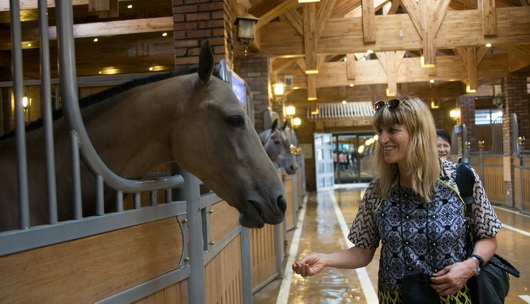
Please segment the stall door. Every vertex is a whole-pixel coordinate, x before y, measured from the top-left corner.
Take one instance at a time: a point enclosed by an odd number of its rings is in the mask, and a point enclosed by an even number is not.
[[[315,133],[314,136],[315,158],[316,186],[317,191],[329,190],[333,189],[334,184],[333,151],[332,138],[332,134],[326,133]]]

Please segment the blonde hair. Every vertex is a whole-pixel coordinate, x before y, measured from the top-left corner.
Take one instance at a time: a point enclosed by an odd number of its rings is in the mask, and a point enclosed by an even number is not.
[[[383,127],[389,127],[395,125],[404,125],[410,134],[410,143],[407,151],[406,162],[411,171],[405,173],[411,175],[413,189],[427,202],[431,200],[435,189],[435,186],[440,174],[440,168],[438,159],[437,144],[437,135],[434,120],[430,111],[426,104],[419,98],[410,96],[402,96],[398,98],[402,103],[395,110],[390,110],[386,106],[378,110],[373,117],[373,125],[378,131]],[[399,179],[399,171],[396,163],[385,163],[382,149],[380,145],[376,145],[373,157],[373,164],[374,174],[378,181],[375,186],[375,190],[385,199],[389,197],[392,186]]]

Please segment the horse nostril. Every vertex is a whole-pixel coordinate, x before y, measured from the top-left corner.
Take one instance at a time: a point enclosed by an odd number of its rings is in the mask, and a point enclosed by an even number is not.
[[[285,212],[286,208],[287,208],[286,203],[286,201],[284,197],[283,196],[279,196],[277,199],[277,203],[279,208],[282,212]]]

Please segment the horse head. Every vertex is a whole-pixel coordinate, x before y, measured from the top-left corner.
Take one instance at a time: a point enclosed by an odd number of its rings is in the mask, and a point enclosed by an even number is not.
[[[296,160],[290,149],[290,143],[286,129],[288,123],[288,119],[278,127],[278,120],[275,119],[270,129],[264,131],[259,134],[261,142],[264,147],[267,154],[273,163],[275,163],[278,167],[283,168],[287,174],[295,174],[297,170],[297,165]]]
[[[277,224],[283,221],[286,205],[283,185],[273,164],[267,156],[251,121],[228,84],[215,77],[211,77],[214,62],[212,52],[207,42],[201,49],[198,72],[190,76],[189,100],[186,105],[185,116],[178,120],[172,132],[172,152],[176,161],[181,167],[199,178],[208,187],[240,212],[239,224],[249,228],[263,227],[265,223]]]

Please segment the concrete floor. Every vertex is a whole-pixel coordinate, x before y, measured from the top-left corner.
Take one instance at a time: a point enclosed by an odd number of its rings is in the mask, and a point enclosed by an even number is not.
[[[371,264],[363,270],[346,270],[327,268],[316,276],[303,279],[300,275],[292,275],[287,267],[285,278],[278,278],[253,295],[253,304],[308,304],[377,303],[377,275],[379,256],[378,251]],[[366,184],[357,185],[351,184],[342,186],[333,191],[321,193],[308,192],[306,206],[300,211],[304,217],[297,227],[288,234],[291,246],[297,244],[298,248],[294,256],[286,257],[284,265],[312,252],[333,252],[348,248],[345,237],[356,214]],[[503,228],[498,236],[498,245],[497,253],[506,258],[521,271],[521,279],[511,277],[511,284],[510,291],[505,303],[530,303],[530,280],[527,275],[530,268],[530,233],[530,217],[505,208],[494,208],[503,224]]]

